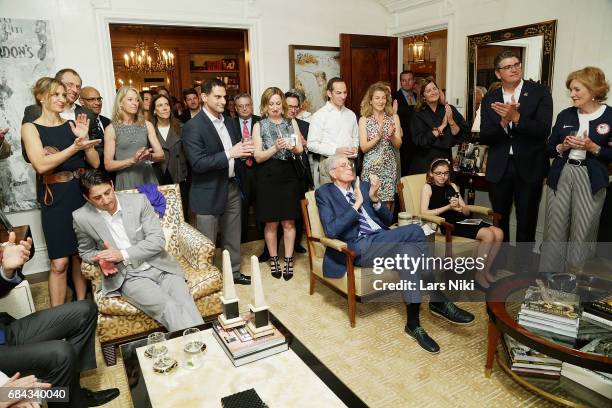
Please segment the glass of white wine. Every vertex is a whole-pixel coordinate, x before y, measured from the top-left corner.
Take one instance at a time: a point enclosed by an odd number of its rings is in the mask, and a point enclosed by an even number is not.
[[[198,369],[201,365],[201,357],[205,349],[205,345],[202,339],[202,334],[198,328],[189,328],[183,331],[183,349],[184,367],[188,369]]]

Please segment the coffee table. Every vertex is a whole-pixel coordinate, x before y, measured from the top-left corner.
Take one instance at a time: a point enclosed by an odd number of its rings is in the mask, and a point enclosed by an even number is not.
[[[499,340],[506,334],[529,347],[556,359],[591,370],[612,373],[612,358],[601,355],[583,352],[554,342],[538,335],[518,324],[517,315],[524,298],[524,293],[527,288],[535,285],[535,277],[510,276],[497,282],[487,293],[487,312],[489,317],[488,328],[488,343],[485,376],[490,377],[495,358],[502,370],[515,381],[524,387],[537,394],[560,405],[572,407],[597,407],[610,406],[612,402],[604,397],[563,377],[559,379],[551,379],[523,376],[512,371],[505,356],[497,350]],[[606,292],[612,289],[612,282],[594,277],[589,277],[588,280],[578,281],[578,285],[584,288],[599,288]]]
[[[328,407],[366,407],[368,406],[343,383],[282,324],[271,312],[271,321],[287,338],[290,350],[238,367],[234,367],[210,332],[212,320],[198,327],[203,333],[207,349],[202,358],[202,367],[191,371],[180,366],[170,374],[157,374],[152,372],[152,362],[141,356],[147,343],[146,338],[125,344],[120,347],[134,408],[161,407],[165,408],[178,407],[221,407],[220,398],[250,388],[255,389],[265,403],[272,407],[288,406],[295,407],[323,406]],[[182,331],[170,333],[168,337],[179,344],[168,344],[170,351],[176,346],[180,350]],[[174,357],[180,362],[182,355],[178,352]]]

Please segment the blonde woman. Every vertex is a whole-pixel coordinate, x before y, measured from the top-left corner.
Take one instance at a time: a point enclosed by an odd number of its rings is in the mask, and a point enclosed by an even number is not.
[[[72,227],[72,212],[86,203],[79,187],[78,174],[83,172],[89,166],[97,168],[100,162],[95,147],[101,141],[88,139],[89,121],[85,114],[78,115],[76,123],[62,119],[60,115],[66,104],[66,90],[63,84],[54,78],[43,77],[37,81],[32,92],[42,111],[41,116],[31,123],[26,123],[22,126],[21,135],[27,158],[37,173],[37,197],[41,207],[41,220],[51,266],[49,277],[49,288],[51,307],[64,304],[67,288],[67,272],[69,263],[72,263],[72,274],[77,300],[86,299],[86,282],[81,273],[76,237]]]
[[[388,87],[379,82],[374,84],[369,87],[361,102],[361,117],[359,121],[359,130],[360,148],[364,155],[363,166],[361,175],[362,179],[369,182],[372,173],[378,176],[381,184],[378,197],[391,209],[393,206],[397,177],[396,157],[395,152],[402,145],[402,133],[398,115],[393,112],[391,95]]]
[[[262,120],[253,126],[253,139],[255,147],[254,157],[258,164],[256,168],[257,191],[256,214],[258,221],[265,223],[264,237],[270,256],[270,269],[273,277],[280,278],[282,273],[284,280],[293,278],[293,254],[296,232],[294,220],[299,217],[299,202],[303,194],[300,177],[297,172],[297,168],[300,164],[294,162],[301,159],[295,157],[303,152],[302,139],[296,120],[287,117],[287,106],[283,92],[278,87],[270,87],[262,93],[260,109]],[[285,269],[281,272],[277,250],[277,232],[279,221],[282,225],[285,253]]]
[[[140,185],[147,183],[158,184],[157,178],[152,163],[164,160],[164,153],[153,126],[150,122],[145,120],[142,102],[138,93],[135,89],[127,86],[119,89],[116,96],[112,116],[112,123],[105,129],[104,142],[104,164],[107,171],[116,172],[115,189],[120,190],[133,189]]]

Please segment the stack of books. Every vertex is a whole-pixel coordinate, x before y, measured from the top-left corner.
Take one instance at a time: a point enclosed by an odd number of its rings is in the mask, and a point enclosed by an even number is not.
[[[275,327],[271,334],[257,338],[253,338],[247,330],[245,326],[236,327],[225,330],[216,320],[213,324],[213,335],[217,340],[228,357],[236,367],[279,353],[288,349],[288,344],[284,335]],[[248,322],[251,316],[248,313],[242,316]]]
[[[612,399],[612,374],[595,371],[578,366],[563,362],[561,372],[561,376],[565,377],[600,394],[609,399]],[[591,341],[587,345],[579,350],[586,352],[604,355],[612,358],[612,335],[601,337]]]
[[[508,335],[504,335],[505,340],[504,344],[510,366],[513,371],[520,375],[553,378],[559,378],[562,366],[562,361],[547,356],[520,343],[516,340]]]
[[[518,323],[525,327],[530,329],[534,333],[569,347],[574,347],[578,336],[580,308],[578,295],[535,286],[531,286],[526,290],[525,299],[520,309]]]
[[[612,330],[612,294],[602,299],[591,303],[584,304],[584,309],[582,315],[582,319],[584,322],[593,324],[605,328],[608,330]]]

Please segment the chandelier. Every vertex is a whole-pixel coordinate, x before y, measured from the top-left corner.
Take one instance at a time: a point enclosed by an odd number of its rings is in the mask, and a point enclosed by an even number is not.
[[[123,55],[125,70],[132,72],[143,73],[171,71],[175,69],[174,58],[174,54],[161,48],[156,42],[153,43],[151,52],[146,42],[141,42],[136,45],[136,47]]]
[[[430,53],[430,43],[427,35],[423,34],[424,35],[418,35],[408,38],[408,46],[409,62],[422,62],[429,61]]]

